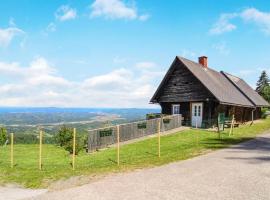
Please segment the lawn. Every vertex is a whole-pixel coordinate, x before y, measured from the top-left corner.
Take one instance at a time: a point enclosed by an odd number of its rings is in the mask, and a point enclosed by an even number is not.
[[[257,135],[265,131],[270,130],[270,119],[266,119],[258,122],[251,126],[245,124],[239,128],[234,129],[234,134],[229,137],[227,129],[222,134],[221,140],[219,139],[217,133],[204,130],[198,130],[192,129],[161,137],[161,158],[158,158],[157,153],[158,148],[157,138],[151,138],[134,143],[121,146],[120,155],[120,166],[118,167],[116,163],[116,148],[111,148],[91,154],[87,154],[83,151],[76,157],[76,168],[73,172],[71,165],[71,158],[69,154],[61,148],[53,145],[43,145],[43,171],[38,171],[38,145],[14,145],[14,159],[15,165],[13,169],[10,168],[9,153],[11,147],[0,147],[0,183],[16,183],[31,188],[41,188],[46,187],[54,181],[72,176],[85,175],[91,175],[96,176],[109,173],[113,173],[161,165],[172,162],[186,159],[206,153],[213,150],[224,148],[230,145],[235,144],[253,138]]]

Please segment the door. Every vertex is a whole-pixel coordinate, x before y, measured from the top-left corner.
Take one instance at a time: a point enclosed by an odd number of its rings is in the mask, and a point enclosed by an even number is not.
[[[202,123],[203,107],[203,103],[192,103],[192,127],[201,127]]]
[[[180,114],[180,104],[173,104],[172,107],[172,115]]]

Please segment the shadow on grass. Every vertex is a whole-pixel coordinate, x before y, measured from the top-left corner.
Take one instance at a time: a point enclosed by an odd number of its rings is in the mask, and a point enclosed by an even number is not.
[[[269,163],[270,161],[270,138],[261,136],[261,137],[254,138],[250,137],[240,138],[230,138],[218,139],[213,138],[204,140],[202,143],[206,148],[213,149],[219,149],[229,145],[236,144],[238,145],[236,145],[231,147],[226,151],[229,151],[232,156],[228,157],[225,158],[227,159],[236,160],[240,160],[245,161],[251,164],[256,164]],[[236,155],[235,157],[232,155]]]
[[[222,139],[216,138],[208,138],[201,141],[200,140],[200,145],[203,145],[205,148],[210,149],[220,149],[230,145],[236,144],[253,139],[254,139],[253,137],[237,138],[229,137],[231,138],[220,138]]]
[[[108,160],[113,163],[116,164],[117,164],[117,161],[110,158]]]

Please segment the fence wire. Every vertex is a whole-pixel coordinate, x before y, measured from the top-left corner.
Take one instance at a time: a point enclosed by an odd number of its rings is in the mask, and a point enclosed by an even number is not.
[[[8,134],[8,144],[0,147],[0,171],[11,167],[11,158],[13,158],[13,167],[22,170],[31,170],[35,171],[40,169],[40,160],[42,165],[41,168],[47,170],[68,169],[72,168],[72,155],[62,147],[59,146],[46,138],[46,130],[43,130],[42,145],[40,146],[39,134],[41,129],[37,129],[29,138],[25,138],[19,134],[14,134],[13,156],[11,156],[11,133]],[[161,118],[146,120],[119,125],[119,142],[126,142],[138,138],[142,138],[146,136],[152,135],[157,133],[158,129],[162,132],[181,127],[182,118],[181,115],[174,115]],[[76,169],[89,170],[99,168],[110,167],[117,162],[117,153],[113,147],[101,156],[100,156],[99,152],[92,154],[85,153],[85,148],[81,151],[79,156],[76,156]],[[91,130],[89,131],[88,144],[88,152],[92,152],[110,145],[116,144],[118,140],[117,133],[117,126],[112,126],[103,128]],[[121,163],[142,162],[147,161],[148,158],[157,157],[158,142],[151,142],[139,149],[137,145],[133,145],[129,148],[125,148],[120,151]],[[135,162],[133,159],[137,158]]]

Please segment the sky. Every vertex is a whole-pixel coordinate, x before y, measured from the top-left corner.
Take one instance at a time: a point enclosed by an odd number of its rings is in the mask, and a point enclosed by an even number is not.
[[[209,0],[102,0],[49,0],[45,1],[25,0],[3,0],[0,6],[0,106],[63,107],[110,107],[125,108],[130,107],[147,108],[154,107],[148,103],[176,55],[182,56],[197,62],[198,57],[203,55],[208,56],[208,62],[210,67],[218,71],[222,70],[240,77],[247,81],[252,87],[256,87],[256,82],[262,70],[266,70],[270,75],[270,3],[266,0],[221,0],[217,1]]]

